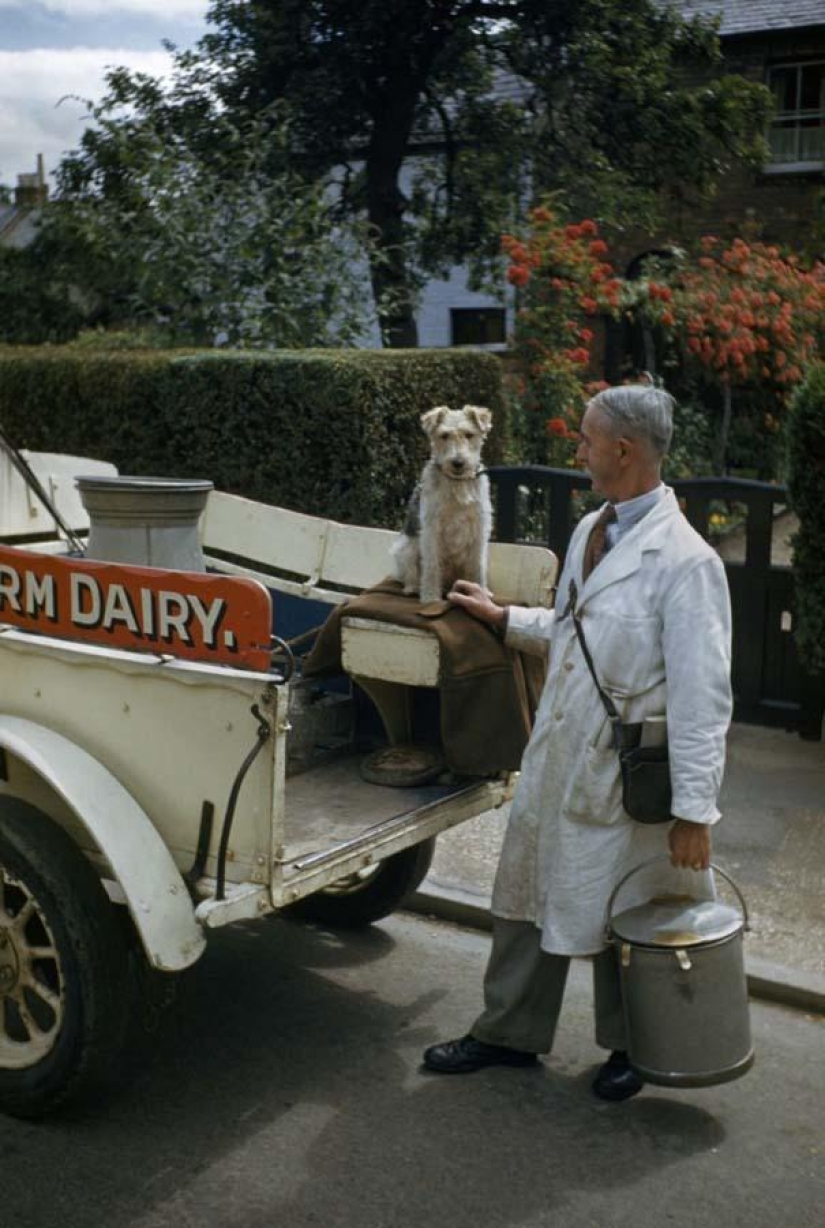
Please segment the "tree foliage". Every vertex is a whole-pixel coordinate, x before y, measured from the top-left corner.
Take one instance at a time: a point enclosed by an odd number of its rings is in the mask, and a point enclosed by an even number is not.
[[[468,262],[476,285],[500,266],[499,235],[548,189],[567,216],[591,216],[606,224],[651,224],[671,199],[704,195],[732,159],[759,159],[767,107],[765,88],[724,72],[713,25],[686,21],[659,0],[283,0],[212,0],[207,33],[194,50],[177,54],[170,87],[121,69],[109,75],[109,94],[92,112],[79,149],[59,170],[64,224],[63,234],[87,245],[84,300],[178,320],[182,302],[223,301],[228,321],[202,310],[191,315],[192,336],[214,329],[244,341],[271,339],[280,306],[279,330],[309,318],[307,341],[316,340],[316,319],[305,297],[296,311],[284,307],[289,268],[322,280],[318,301],[337,321],[358,296],[347,291],[338,303],[331,274],[343,280],[345,270],[319,232],[364,244],[374,305],[385,315],[387,341],[394,345],[415,345],[414,304],[423,279]],[[256,296],[267,322],[249,329],[249,309]],[[96,217],[113,227],[122,242],[106,241]],[[230,265],[236,267],[240,304],[233,302]],[[306,236],[300,235],[299,213],[307,219]],[[301,264],[305,249],[319,257]]]
[[[702,195],[733,158],[759,159],[767,107],[767,91],[737,76],[724,75],[714,26],[702,21],[683,22],[674,9],[644,0],[366,0],[214,0],[209,13],[212,25],[195,58],[212,66],[214,87],[227,108],[248,112],[281,100],[291,108],[292,153],[312,175],[339,169],[343,207],[369,218],[384,259],[370,268],[377,300],[391,291],[398,305],[390,322],[390,338],[400,344],[415,341],[412,306],[419,278],[470,259],[478,276],[498,255],[498,235],[518,216],[526,195],[555,190],[571,215],[586,213],[613,222],[651,222],[669,195]],[[410,183],[401,174],[405,164],[414,167]]]
[[[272,174],[273,155],[286,144],[286,124],[269,114],[240,121],[191,94],[181,102],[197,110],[184,124],[157,81],[115,72],[106,99],[91,111],[93,121],[78,149],[60,167],[58,197],[44,211],[36,241],[30,249],[5,259],[5,290],[29,306],[23,317],[10,313],[6,340],[63,340],[83,325],[151,325],[174,344],[290,347],[354,343],[370,325],[369,294],[362,260],[369,241],[362,224],[338,218],[319,184],[309,183],[285,165]]]

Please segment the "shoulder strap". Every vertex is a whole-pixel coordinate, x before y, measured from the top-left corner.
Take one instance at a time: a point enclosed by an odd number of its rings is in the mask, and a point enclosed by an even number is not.
[[[622,750],[624,746],[623,724],[615,705],[613,701],[600,684],[586,640],[580,618],[576,609],[578,594],[575,581],[571,579],[568,594],[568,608],[572,617],[576,633],[581,649],[599,695],[611,723],[613,742],[617,750]]]

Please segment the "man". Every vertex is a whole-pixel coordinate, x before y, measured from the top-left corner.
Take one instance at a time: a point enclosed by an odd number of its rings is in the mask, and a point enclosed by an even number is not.
[[[617,900],[621,909],[643,901],[662,889],[712,895],[710,826],[719,818],[717,799],[723,773],[726,733],[731,718],[729,593],[720,558],[689,525],[659,472],[672,435],[672,397],[650,386],[623,386],[602,391],[587,405],[576,460],[590,472],[593,488],[608,501],[602,509],[583,518],[571,539],[559,585],[555,611],[498,606],[485,588],[459,580],[449,599],[505,634],[507,644],[522,650],[549,653],[548,675],[516,789],[493,894],[493,945],[484,985],[485,1009],[466,1036],[431,1046],[424,1054],[425,1067],[438,1073],[466,1073],[489,1065],[529,1066],[551,1048],[571,956],[593,957],[596,1043],[612,1052],[593,1082],[594,1093],[607,1100],[625,1100],[643,1086],[628,1062],[617,960],[604,935],[606,907],[612,890],[630,870],[661,854],[660,861],[637,872]],[[672,786],[672,822],[649,826],[633,821],[622,809],[620,771],[608,718],[577,639],[570,606],[579,614],[599,681],[611,695],[624,722],[647,722],[647,730],[667,728]]]

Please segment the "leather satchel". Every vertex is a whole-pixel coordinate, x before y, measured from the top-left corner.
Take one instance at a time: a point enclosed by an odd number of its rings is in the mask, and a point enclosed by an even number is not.
[[[585,660],[611,724],[613,743],[618,755],[622,781],[622,805],[628,816],[641,823],[652,824],[670,821],[672,794],[667,743],[650,746],[639,745],[643,724],[623,722],[613,701],[599,682],[576,607],[578,595],[575,582],[570,582],[568,606]]]

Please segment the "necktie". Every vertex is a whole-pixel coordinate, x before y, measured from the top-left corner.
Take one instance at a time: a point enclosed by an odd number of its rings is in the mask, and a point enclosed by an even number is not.
[[[587,580],[591,572],[603,557],[606,551],[606,537],[608,525],[617,520],[615,508],[612,504],[607,504],[603,509],[594,525],[587,542],[584,555],[582,573],[583,580]]]

